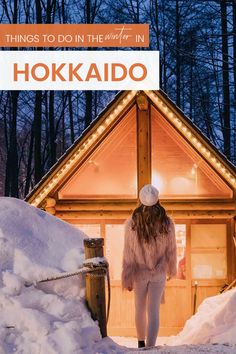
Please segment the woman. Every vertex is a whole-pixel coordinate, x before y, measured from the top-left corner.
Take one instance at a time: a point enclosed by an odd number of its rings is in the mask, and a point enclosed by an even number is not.
[[[147,340],[146,345],[147,347],[155,345],[159,327],[159,309],[167,275],[169,279],[176,275],[176,245],[174,223],[166,214],[165,209],[160,205],[158,189],[151,185],[145,185],[141,190],[139,194],[141,205],[133,212],[132,217],[127,220],[125,227],[125,238],[123,256],[122,281],[122,288],[130,291],[134,290],[135,302],[135,321],[139,348],[145,346],[145,337]],[[148,321],[146,327],[146,309]]]

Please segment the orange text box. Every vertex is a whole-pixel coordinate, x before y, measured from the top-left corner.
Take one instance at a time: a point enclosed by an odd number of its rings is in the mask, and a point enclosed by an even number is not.
[[[149,24],[32,24],[0,24],[0,47],[149,47]]]

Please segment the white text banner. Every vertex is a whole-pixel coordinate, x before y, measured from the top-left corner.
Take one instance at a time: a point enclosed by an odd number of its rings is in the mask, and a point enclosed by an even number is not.
[[[0,51],[0,89],[3,90],[139,90],[143,89],[148,90],[159,90],[159,51],[142,51],[138,50],[136,51]]]

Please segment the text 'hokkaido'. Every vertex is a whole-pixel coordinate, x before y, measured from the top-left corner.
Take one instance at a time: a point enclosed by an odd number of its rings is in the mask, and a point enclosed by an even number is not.
[[[85,82],[93,81],[102,82],[102,81],[106,82],[110,81],[115,82],[127,79],[137,82],[144,80],[147,76],[147,68],[145,64],[141,63],[134,63],[131,65],[127,65],[117,62],[115,63],[105,63],[99,66],[95,63],[91,63],[90,65],[85,67],[85,64],[81,63],[73,64],[75,63],[60,63],[62,64],[52,63],[49,65],[45,63],[37,63],[32,65],[28,63],[23,64],[13,63],[14,70],[13,71],[13,78],[14,82],[22,81],[23,80],[27,82],[32,80],[40,82],[49,80],[53,82],[59,81],[66,82],[64,81],[74,82],[72,81]]]

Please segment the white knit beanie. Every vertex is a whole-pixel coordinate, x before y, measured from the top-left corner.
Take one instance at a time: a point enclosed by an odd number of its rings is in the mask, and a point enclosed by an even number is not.
[[[148,184],[144,186],[143,186],[139,193],[139,198],[142,204],[146,206],[151,206],[155,205],[158,201],[159,199],[159,192],[153,185],[149,184]]]

